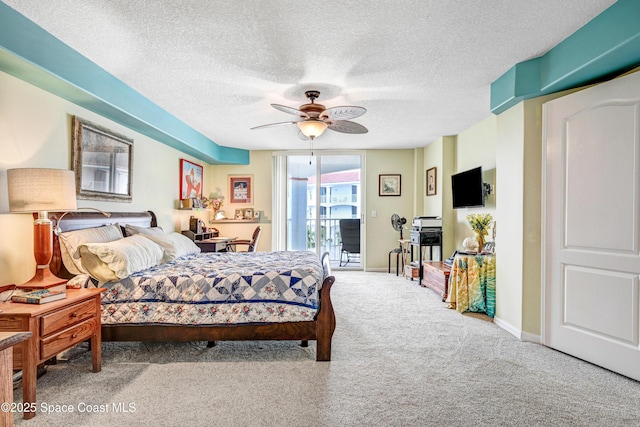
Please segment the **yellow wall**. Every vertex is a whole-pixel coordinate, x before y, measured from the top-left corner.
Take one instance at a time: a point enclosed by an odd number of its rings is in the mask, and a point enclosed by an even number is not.
[[[272,234],[272,156],[270,151],[251,151],[250,156],[250,165],[209,165],[206,169],[206,179],[208,183],[209,193],[205,193],[210,197],[221,197],[225,201],[222,209],[227,217],[233,218],[236,209],[243,209],[249,207],[261,213],[260,223],[216,223],[210,224],[219,230],[222,235],[249,239],[257,225],[262,226],[262,231],[258,246],[259,251],[271,250]],[[254,201],[253,205],[243,204],[229,204],[229,175],[253,175],[253,195]],[[210,217],[209,212],[204,215]]]
[[[462,172],[482,165],[484,182],[495,186],[496,191],[501,190],[495,185],[496,167],[496,143],[497,121],[496,116],[492,115],[457,135],[455,155],[455,173]],[[491,194],[485,200],[485,206],[476,208],[464,208],[455,210],[455,249],[462,249],[463,239],[474,235],[466,219],[466,215],[477,213],[489,213],[495,217],[496,209],[496,203],[495,194]],[[491,240],[491,232],[487,240]]]
[[[426,170],[436,167],[436,195],[426,196],[426,188],[423,187],[423,191],[418,200],[423,200],[423,209],[419,214],[423,216],[434,216],[442,218],[443,236],[443,260],[447,258],[456,247],[455,231],[456,217],[455,212],[452,208],[451,185],[451,176],[455,171],[456,136],[444,136],[425,147],[422,176],[426,187]],[[438,259],[437,249],[434,248],[433,258]]]
[[[179,211],[174,208],[179,195],[179,158],[185,158],[199,162],[167,146],[110,121],[78,106],[4,73],[0,73],[0,232],[0,284],[21,283],[29,279],[35,270],[35,262],[33,258],[33,220],[30,214],[12,214],[8,212],[7,183],[6,170],[11,168],[30,167],[43,167],[71,169],[71,116],[76,115],[134,139],[133,152],[134,169],[133,180],[133,203],[98,202],[78,200],[79,207],[93,207],[109,211],[137,211],[152,210],[157,214],[159,223],[165,230],[177,231],[188,227],[188,221],[191,211]],[[206,181],[204,187],[205,195],[209,191]]]
[[[366,190],[364,207],[365,211],[366,245],[366,270],[388,270],[388,252],[399,245],[398,239],[400,235],[391,225],[391,216],[395,213],[406,218],[409,226],[414,215],[414,200],[416,177],[414,154],[414,150],[410,149],[402,150],[368,150],[365,155],[366,185]],[[401,196],[379,196],[378,189],[379,174],[401,174]],[[409,238],[408,230],[404,230],[404,237]],[[376,210],[376,218],[372,217],[372,211]],[[391,261],[395,267],[395,256]]]

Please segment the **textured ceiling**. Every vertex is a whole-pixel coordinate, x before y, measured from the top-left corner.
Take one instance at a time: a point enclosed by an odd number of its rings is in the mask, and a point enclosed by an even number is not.
[[[542,55],[616,1],[612,0],[349,0],[314,2],[287,0],[46,0],[1,0],[169,112],[222,146],[250,149],[306,149],[309,144],[298,139],[295,125],[249,131],[254,126],[297,119],[270,106],[272,102],[297,107],[306,102],[304,90],[315,89],[322,92],[318,101],[328,107],[343,105],[361,105],[369,111],[355,121],[369,128],[369,134],[351,135],[327,131],[315,141],[315,149],[411,148],[424,146],[443,135],[457,134],[490,115],[489,102],[490,84],[515,64]]]

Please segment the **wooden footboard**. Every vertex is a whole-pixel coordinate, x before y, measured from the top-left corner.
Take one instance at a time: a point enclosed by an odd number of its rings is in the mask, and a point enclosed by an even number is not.
[[[320,294],[320,307],[314,321],[255,324],[231,325],[188,325],[190,326],[157,324],[147,325],[102,325],[102,341],[144,341],[167,342],[203,341],[273,340],[299,340],[304,341],[313,340],[317,341],[316,361],[331,361],[331,343],[336,324],[335,317],[330,297],[330,290],[335,280],[333,276],[327,276],[324,280]]]

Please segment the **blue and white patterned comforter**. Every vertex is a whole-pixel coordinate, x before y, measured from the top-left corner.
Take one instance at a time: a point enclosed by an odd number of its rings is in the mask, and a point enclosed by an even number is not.
[[[102,324],[158,324],[203,325],[306,321],[314,319],[318,306],[318,295],[323,279],[323,269],[317,254],[300,250],[298,252],[204,253],[188,255],[171,262],[138,272],[118,282],[99,282],[87,275],[80,275],[70,280],[68,285],[74,287],[104,287],[108,289],[102,296]]]

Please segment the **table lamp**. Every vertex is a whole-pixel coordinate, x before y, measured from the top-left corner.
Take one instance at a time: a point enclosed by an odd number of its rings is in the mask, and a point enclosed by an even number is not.
[[[16,213],[27,212],[32,213],[37,212],[37,218],[34,223],[34,254],[37,266],[35,276],[28,282],[18,286],[22,288],[47,288],[64,283],[65,280],[54,276],[49,267],[53,254],[52,222],[48,217],[48,211],[65,211],[77,209],[76,199],[75,176],[73,171],[67,170],[40,168],[7,169],[9,210]]]

